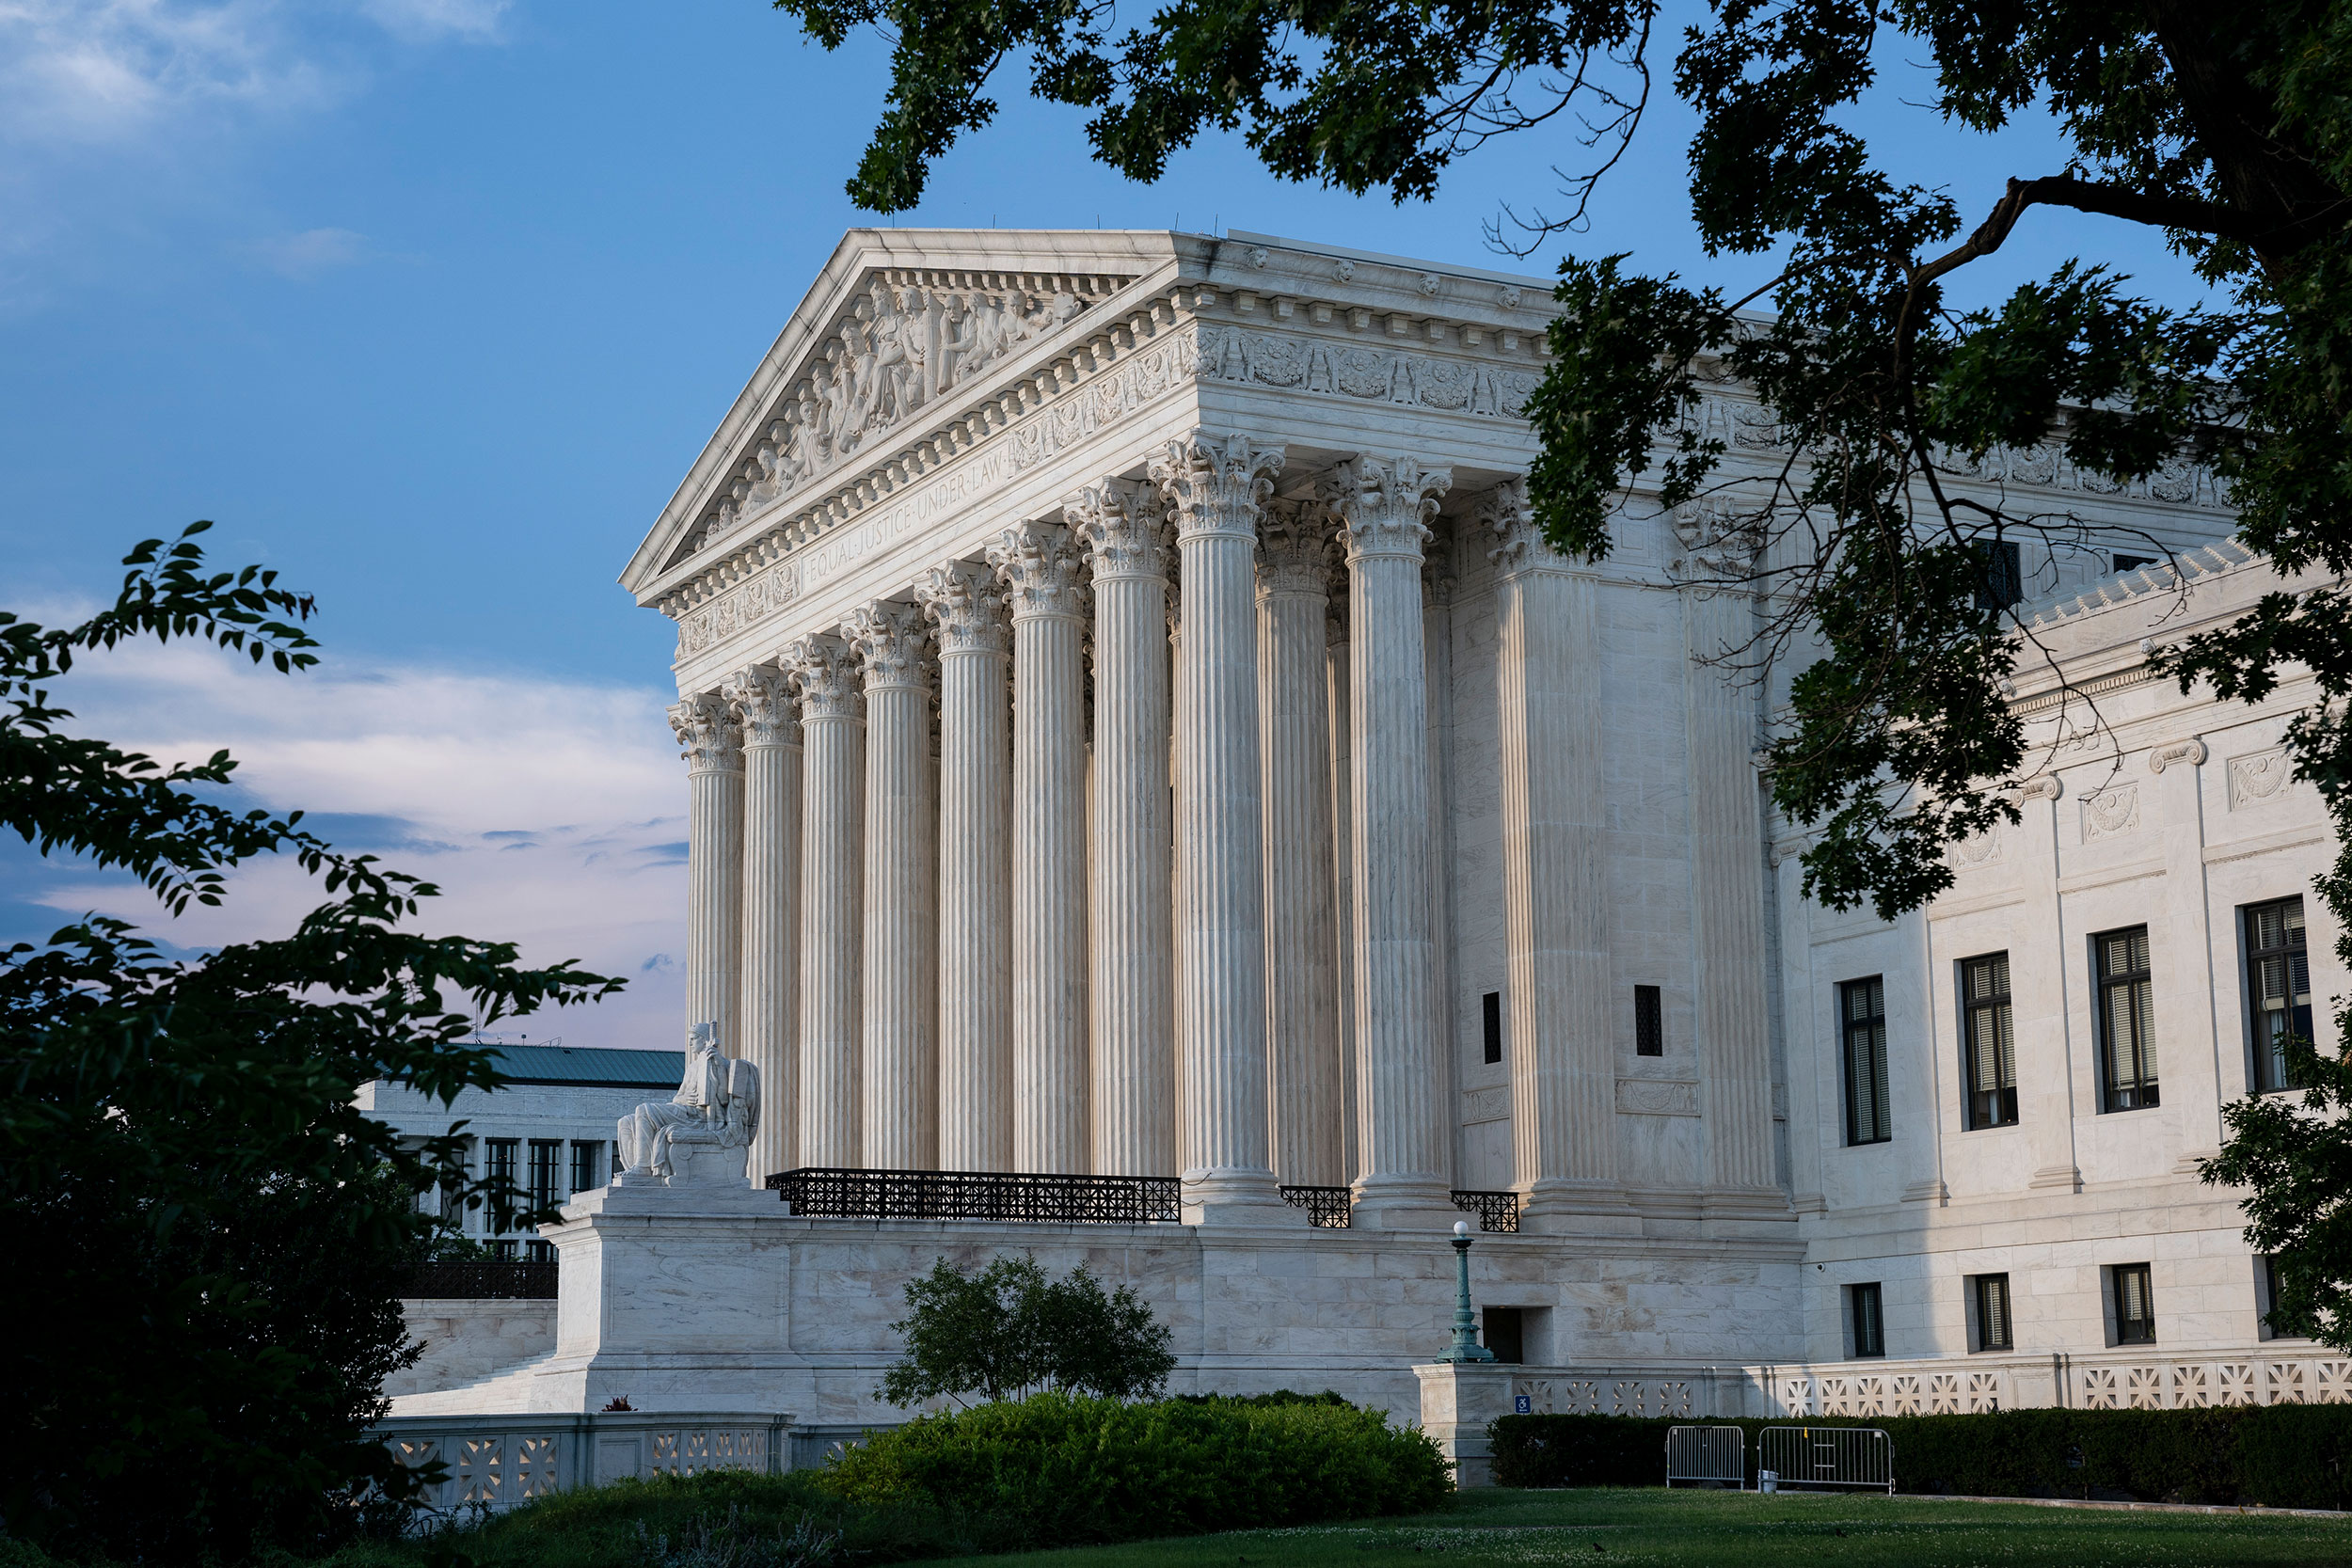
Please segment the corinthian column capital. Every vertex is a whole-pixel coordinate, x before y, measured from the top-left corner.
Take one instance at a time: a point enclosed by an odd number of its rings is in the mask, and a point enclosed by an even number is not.
[[[1258,446],[1242,435],[1217,436],[1198,433],[1188,439],[1172,441],[1148,464],[1151,481],[1165,495],[1175,515],[1178,540],[1207,535],[1254,537],[1275,478],[1283,470],[1284,448]]]
[[[1007,531],[987,549],[988,560],[1006,588],[1013,622],[1050,617],[1077,619],[1084,615],[1088,598],[1082,557],[1067,527],[1032,521]]]
[[[707,691],[685,699],[668,709],[668,719],[690,765],[690,774],[741,771],[741,730],[723,697]]]
[[[1256,562],[1261,594],[1303,594],[1320,598],[1327,594],[1334,554],[1329,511],[1321,501],[1268,501],[1259,538]]]
[[[745,746],[773,745],[797,746],[802,742],[801,727],[787,674],[773,664],[756,664],[740,671],[724,683],[721,692],[738,720]]]
[[[1418,560],[1431,531],[1427,525],[1452,483],[1451,469],[1427,467],[1409,455],[1388,461],[1361,457],[1340,464],[1319,487],[1338,520],[1350,561],[1376,555],[1402,556]]]
[[[778,658],[800,699],[803,722],[823,719],[862,719],[862,688],[848,642],[831,634],[818,633],[803,638],[791,644]]]
[[[979,562],[959,561],[935,568],[918,593],[924,611],[932,624],[939,654],[983,653],[1004,654],[1009,652],[1010,637],[1006,596],[992,568]]]
[[[1526,495],[1523,479],[1505,480],[1479,499],[1474,511],[1478,526],[1489,542],[1488,555],[1500,574],[1507,577],[1528,566],[1558,561],[1536,526]]]
[[[1075,535],[1091,557],[1093,577],[1097,582],[1119,577],[1166,578],[1168,568],[1165,501],[1154,486],[1122,479],[1111,479],[1077,492],[1064,500],[1064,512]]]
[[[927,689],[925,659],[929,639],[923,610],[915,604],[898,601],[880,601],[854,611],[842,623],[841,636],[864,670],[867,693],[886,688]]]

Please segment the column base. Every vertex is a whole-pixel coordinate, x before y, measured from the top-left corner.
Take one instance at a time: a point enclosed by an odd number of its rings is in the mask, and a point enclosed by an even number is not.
[[[1352,1228],[1359,1229],[1450,1231],[1456,1221],[1468,1219],[1476,1229],[1476,1219],[1454,1207],[1447,1182],[1436,1177],[1376,1176],[1359,1178],[1353,1185]]]
[[[1231,1167],[1189,1170],[1184,1174],[1180,1211],[1183,1223],[1193,1226],[1251,1225],[1260,1227],[1304,1227],[1310,1223],[1307,1212],[1285,1202],[1271,1170]]]
[[[1708,1219],[1748,1219],[1787,1221],[1794,1218],[1794,1212],[1787,1195],[1777,1187],[1720,1189],[1708,1192],[1701,1200],[1702,1217]]]
[[[1520,1231],[1537,1233],[1565,1233],[1597,1229],[1613,1230],[1624,1227],[1623,1224],[1593,1224],[1596,1219],[1638,1223],[1638,1216],[1623,1186],[1611,1182],[1548,1178],[1520,1189]]]

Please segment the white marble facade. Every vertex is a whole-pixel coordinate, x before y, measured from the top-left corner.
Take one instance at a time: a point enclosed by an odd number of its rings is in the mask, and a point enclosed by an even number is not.
[[[2099,694],[2104,737],[2058,755],[2016,828],[1965,852],[1952,894],[1893,927],[1797,897],[1799,831],[1771,821],[1756,763],[1766,697],[1705,661],[1755,626],[1756,605],[1712,586],[1734,542],[1635,500],[1606,562],[1564,562],[1533,532],[1523,486],[1535,449],[1520,410],[1545,368],[1543,282],[1243,234],[895,230],[849,234],[622,577],[641,603],[672,617],[691,806],[689,1021],[712,1020],[767,1085],[757,1164],[1181,1176],[1182,1227],[948,1227],[790,1218],[772,1198],[697,1196],[671,1243],[619,1223],[668,1199],[627,1186],[582,1197],[552,1235],[565,1266],[558,1351],[526,1381],[538,1409],[624,1392],[685,1408],[696,1366],[739,1349],[767,1397],[844,1420],[863,1416],[903,1280],[936,1256],[1027,1245],[1132,1282],[1178,1324],[1190,1386],[1340,1386],[1410,1411],[1413,1362],[1443,1345],[1450,1190],[1518,1193],[1523,1231],[1479,1246],[1481,1301],[1519,1309],[1526,1358],[1550,1366],[1794,1367],[1851,1356],[1852,1286],[1879,1285],[1889,1355],[1972,1354],[1971,1277],[2010,1275],[2017,1352],[2104,1349],[2115,1266],[2152,1262],[2159,1344],[2256,1344],[2256,1275],[2230,1203],[2184,1173],[2245,1081],[2240,906],[2301,894],[2328,851],[2317,802],[2266,762],[2301,689],[2230,710],[2146,680],[2141,641],[2224,613],[2263,585],[2262,563],[2208,556],[2185,600],[2116,561],[2225,534],[2209,479],[2186,467],[2120,493],[2082,482],[2047,451],[1995,452],[1963,484],[2040,488],[2085,519],[2082,547],[2021,564],[2052,648]],[[2149,1111],[2099,1111],[2087,937],[2143,918],[2152,931],[2164,1093]],[[1955,962],[2001,949],[2011,960],[2017,1126],[1963,1131]],[[1837,986],[1875,975],[1885,998],[1891,1138],[1849,1147]],[[1770,422],[1728,387],[1694,415],[1741,466],[1776,462]],[[1352,1188],[1354,1228],[1311,1231],[1279,1185]],[[2054,676],[2021,671],[2018,700],[2051,733]],[[2314,988],[2338,979],[2312,901]]]

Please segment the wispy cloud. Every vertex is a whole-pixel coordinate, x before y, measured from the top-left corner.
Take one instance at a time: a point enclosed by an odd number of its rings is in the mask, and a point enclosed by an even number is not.
[[[100,144],[136,140],[191,115],[229,108],[272,113],[315,107],[339,97],[342,76],[303,47],[279,0],[0,0],[0,132],[19,142]]]
[[[531,962],[575,957],[592,971],[631,976],[629,991],[593,1009],[545,1016],[533,1025],[577,1043],[621,1045],[664,1041],[676,1021],[680,980],[671,960],[683,921],[685,879],[673,847],[683,834],[684,780],[655,689],[596,687],[513,674],[337,664],[289,678],[198,646],[127,649],[79,664],[54,695],[78,715],[72,727],[171,760],[201,757],[225,745],[238,758],[240,792],[275,810],[305,809],[325,838],[435,881],[444,895],[425,905],[426,928],[516,942]],[[285,860],[267,860],[237,872],[226,905],[172,921],[130,879],[48,864],[14,891],[17,899],[68,916],[93,910],[129,919],[182,948],[281,932],[322,897],[318,886]]]
[[[306,282],[364,260],[367,247],[365,236],[347,229],[322,228],[254,242],[246,247],[248,254],[264,268],[296,281]]]
[[[361,0],[360,10],[387,32],[406,41],[428,42],[450,39],[472,42],[495,41],[510,10],[510,0]]]

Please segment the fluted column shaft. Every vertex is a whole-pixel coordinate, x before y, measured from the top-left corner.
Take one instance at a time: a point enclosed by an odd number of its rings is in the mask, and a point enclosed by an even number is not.
[[[729,681],[724,693],[742,726],[745,770],[742,911],[741,1042],[734,1050],[758,1068],[762,1103],[749,1170],[755,1186],[772,1173],[792,1168],[796,1163],[799,909],[801,896],[802,736],[787,676],[772,665],[755,665]]]
[[[937,1000],[934,810],[927,631],[921,609],[911,603],[884,602],[866,607],[844,622],[841,632],[863,666],[866,725],[861,1059],[862,1162],[874,1169],[928,1169],[937,1157],[935,1015]]]
[[[1354,1024],[1353,858],[1353,762],[1351,682],[1352,657],[1347,618],[1348,591],[1343,563],[1327,617],[1327,703],[1331,725],[1329,794],[1331,799],[1334,940],[1332,946],[1342,1079],[1342,1167],[1344,1180],[1351,1183],[1361,1171]]]
[[[1258,598],[1263,797],[1270,1125],[1273,1169],[1285,1184],[1338,1185],[1353,1175],[1343,1167],[1343,1105],[1336,981],[1327,619],[1332,550],[1326,513],[1318,503],[1272,503],[1260,540]]]
[[[1281,1204],[1270,1164],[1267,1133],[1263,887],[1254,560],[1257,528],[1283,455],[1238,436],[1172,442],[1150,468],[1174,514],[1184,591],[1176,705],[1185,731],[1176,738],[1177,980],[1184,994],[1179,1015],[1179,1148],[1186,1218],[1195,1223],[1281,1220],[1300,1213]]]
[[[1172,916],[1168,778],[1171,717],[1168,559],[1162,500],[1150,487],[1114,480],[1070,498],[1064,512],[1090,558],[1094,623],[1094,719],[1091,870],[1092,1165],[1102,1174],[1166,1174],[1176,1167]]]
[[[1502,485],[1480,508],[1498,570],[1498,695],[1508,1020],[1516,1180],[1530,1228],[1547,1227],[1557,1213],[1623,1209],[1615,1181],[1614,1077],[1604,879],[1601,685],[1592,582],[1545,545],[1534,527],[1518,483]]]
[[[1001,590],[989,567],[961,561],[933,571],[924,595],[938,648],[941,685],[939,813],[939,1164],[944,1170],[1000,1171],[1014,1169],[1011,1002],[1011,751],[1009,694],[1010,631]]]
[[[690,791],[688,924],[685,999],[688,1023],[717,1022],[721,1051],[731,1055],[740,1053],[738,998],[741,976],[740,945],[743,809],[743,765],[740,726],[722,695],[704,692],[672,706],[668,716],[689,763]]]
[[[1086,600],[1081,556],[1059,525],[1031,523],[1007,531],[988,553],[1007,592],[1011,615],[1014,669],[1012,854],[1014,1163],[1021,1171],[1083,1174],[1089,1167],[1087,1042],[1086,736],[1082,641]]]
[[[852,657],[841,638],[822,634],[802,639],[781,659],[801,700],[803,738],[803,800],[799,1164],[818,1167],[856,1167],[862,1164],[859,1068],[862,993],[865,775],[865,726],[861,685]]]
[[[1447,1078],[1434,1029],[1434,957],[1430,912],[1430,799],[1422,546],[1451,473],[1401,457],[1392,463],[1362,459],[1341,465],[1327,487],[1347,551],[1351,596],[1355,1001],[1361,1172],[1356,1182],[1359,1226],[1394,1227],[1451,1224],[1447,1157],[1436,1122]]]

